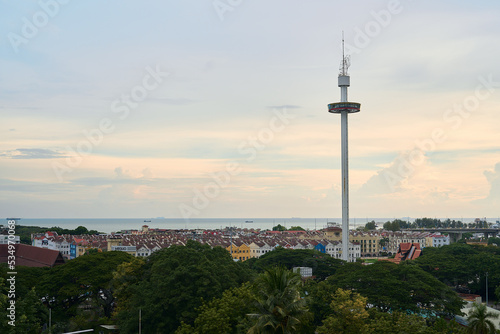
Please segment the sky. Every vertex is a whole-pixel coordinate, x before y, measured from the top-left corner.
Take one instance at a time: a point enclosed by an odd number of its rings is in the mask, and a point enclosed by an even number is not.
[[[500,3],[496,1],[379,1],[295,0],[75,1],[61,0],[15,1],[0,0],[0,217],[59,218],[165,217],[170,218],[249,217],[341,217],[340,116],[328,113],[327,104],[341,100],[337,80],[342,53],[342,30],[345,38],[345,52],[351,60],[349,100],[361,103],[361,112],[349,115],[350,217],[500,217],[500,24]]]

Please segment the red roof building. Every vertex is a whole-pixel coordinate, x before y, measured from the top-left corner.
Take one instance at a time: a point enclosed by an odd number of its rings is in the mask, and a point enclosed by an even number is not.
[[[402,261],[408,260],[412,260],[418,258],[421,254],[422,251],[419,243],[400,243],[398,250],[394,258],[392,259],[388,259],[384,260],[387,261],[399,264]]]
[[[64,264],[65,260],[59,251],[43,248],[22,244],[15,244],[15,266],[40,267],[53,267],[57,265]],[[0,263],[7,263],[9,254],[8,251],[8,245],[1,244],[0,247]]]

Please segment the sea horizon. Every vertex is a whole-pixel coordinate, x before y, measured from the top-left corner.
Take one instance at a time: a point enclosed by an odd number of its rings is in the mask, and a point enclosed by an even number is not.
[[[20,219],[17,224],[23,226],[35,226],[47,228],[56,227],[68,229],[74,229],[79,226],[83,226],[90,230],[95,230],[105,233],[117,232],[123,230],[139,230],[143,225],[147,225],[151,228],[168,229],[221,229],[231,226],[239,228],[270,229],[279,224],[288,228],[295,226],[300,226],[306,230],[319,229],[326,227],[328,223],[336,223],[341,224],[342,217],[328,218],[304,218],[300,217],[280,218],[193,218],[190,219],[157,217],[155,218],[29,218],[15,217]],[[360,226],[364,226],[367,222],[374,221],[378,224],[382,224],[388,221],[399,219],[412,222],[416,219],[424,217],[404,217],[382,218],[364,217],[366,218],[350,218],[349,224],[350,228],[354,229]],[[455,218],[444,218],[434,217],[437,219],[444,220],[448,219],[461,221],[467,223],[473,222],[476,218],[465,217]],[[487,222],[493,223],[497,222],[500,218],[486,218]],[[5,221],[8,217],[1,219]]]

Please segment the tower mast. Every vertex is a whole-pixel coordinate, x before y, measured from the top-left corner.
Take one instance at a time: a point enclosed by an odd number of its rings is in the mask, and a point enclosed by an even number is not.
[[[342,35],[342,60],[340,68],[340,72],[338,78],[338,85],[341,90],[341,102],[328,104],[329,113],[341,114],[341,159],[342,181],[342,259],[346,261],[354,261],[349,256],[349,174],[348,151],[348,114],[358,112],[360,111],[360,103],[348,102],[348,93],[347,89],[350,85],[350,77],[348,74],[348,69],[350,65],[350,58],[344,54],[344,38]]]

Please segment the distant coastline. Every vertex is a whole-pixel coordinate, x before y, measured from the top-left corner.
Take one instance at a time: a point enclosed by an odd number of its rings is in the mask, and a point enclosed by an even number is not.
[[[293,226],[300,226],[306,229],[320,229],[325,227],[328,222],[334,222],[341,223],[341,218],[259,218],[196,218],[187,220],[180,218],[75,218],[21,218],[17,224],[24,226],[37,226],[50,228],[55,226],[70,229],[74,229],[79,226],[83,226],[90,230],[96,230],[108,233],[129,229],[140,229],[143,224],[153,228],[170,229],[217,229],[232,226],[251,229],[270,229],[275,225],[280,224],[289,228]],[[350,223],[350,227],[354,229],[359,226],[363,226],[370,221],[374,221],[381,224],[387,221],[391,221],[399,218],[372,218],[351,218]],[[477,217],[471,218],[467,218],[438,218],[442,220],[450,219],[453,220],[460,220],[464,222],[472,222]],[[486,218],[488,222],[495,223],[499,218]],[[6,218],[0,218],[0,225],[6,225]],[[415,218],[402,217],[398,219],[414,221]]]

